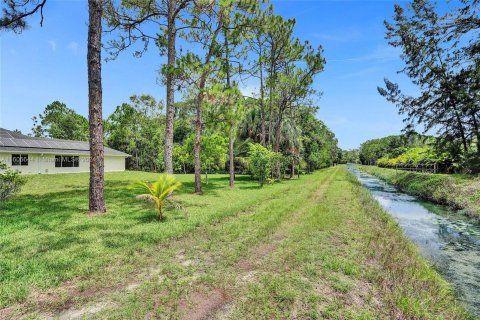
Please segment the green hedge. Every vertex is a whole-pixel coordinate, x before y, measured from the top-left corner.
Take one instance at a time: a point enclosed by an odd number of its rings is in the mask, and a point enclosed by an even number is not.
[[[444,164],[451,161],[447,153],[439,153],[435,151],[432,147],[414,147],[416,148],[411,148],[396,157],[392,158],[387,157],[383,157],[377,160],[377,165],[381,167],[394,168],[399,164],[413,164],[411,165],[427,164],[431,165],[436,164]]]

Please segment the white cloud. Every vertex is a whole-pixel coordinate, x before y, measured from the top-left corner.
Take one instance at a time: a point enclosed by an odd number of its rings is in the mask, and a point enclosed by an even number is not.
[[[53,40],[48,40],[47,42],[50,46],[52,51],[54,51],[55,53],[57,45],[55,41]]]
[[[331,31],[323,33],[312,33],[311,36],[322,40],[336,42],[350,42],[358,40],[362,38],[362,33],[357,29],[352,29],[350,30],[343,30]]]
[[[400,48],[396,48],[386,45],[379,45],[370,53],[365,55],[356,57],[340,59],[328,59],[327,62],[356,62],[375,61],[382,62],[396,60],[400,58],[401,52]]]
[[[74,41],[72,41],[68,44],[67,48],[71,50],[75,54],[73,55],[77,55],[79,47],[78,43]]]

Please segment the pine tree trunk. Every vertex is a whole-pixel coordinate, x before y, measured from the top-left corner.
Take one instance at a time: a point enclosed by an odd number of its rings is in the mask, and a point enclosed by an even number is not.
[[[467,153],[469,148],[468,149],[468,145],[464,129],[462,121],[459,113],[457,109],[457,106],[455,101],[451,96],[450,101],[451,99],[450,104],[452,107],[453,108],[460,133],[462,141],[463,146],[464,148],[464,152]]]
[[[234,187],[235,183],[235,175],[234,156],[234,138],[232,133],[232,129],[231,128],[229,135],[229,183],[230,187]]]
[[[230,124],[229,133],[229,186],[234,188],[235,180],[234,155],[234,140],[233,133],[234,127],[233,129],[233,124]],[[230,69],[229,50],[228,31],[227,27],[224,31],[225,58],[226,68],[226,85],[227,89],[231,89],[230,76]]]
[[[199,91],[197,95],[196,108],[195,132],[194,155],[194,164],[195,186],[195,193],[202,193],[201,178],[201,138],[203,122],[202,117],[202,108],[204,92],[203,91],[206,81],[203,77],[200,81]]]
[[[166,97],[166,123],[165,134],[164,157],[165,173],[173,174],[173,144],[174,122],[175,109],[174,104],[174,95],[175,77],[171,70],[175,67],[176,49],[176,33],[175,18],[172,11],[173,11],[175,7],[171,0],[170,0],[168,16],[168,65],[169,69],[166,75],[166,86],[167,90]]]
[[[459,114],[457,111],[455,111],[456,117],[458,124],[458,128],[459,128],[462,141],[462,142],[464,149],[465,152],[468,152],[468,145],[465,134],[462,122],[461,121]]]
[[[275,134],[273,147],[273,151],[278,152],[280,151],[280,144],[281,132],[282,120],[282,116],[279,111],[278,120],[275,129]],[[276,165],[276,170],[277,179],[281,180],[283,178],[282,175],[280,165],[278,162]]]
[[[269,91],[270,91],[269,96],[269,107],[268,132],[267,143],[269,146],[272,142],[272,131],[273,123],[272,119],[273,115],[273,86],[270,82],[270,86]]]
[[[266,128],[265,115],[264,94],[263,72],[263,65],[261,61],[260,62],[260,67],[259,65],[260,71],[260,101],[261,121],[261,131],[260,142],[264,147],[266,144]],[[262,57],[262,51],[260,47],[260,60]]]
[[[275,131],[274,143],[273,147],[273,151],[278,152],[280,151],[280,147],[281,131],[283,117],[279,110],[279,112],[278,119],[276,124]]]
[[[274,69],[274,59],[272,56],[270,59],[269,81],[269,110],[268,137],[267,144],[270,145],[273,141],[272,142],[273,121],[273,85],[274,87],[273,79],[274,79],[276,75]]]
[[[291,169],[290,178],[294,178],[295,174],[295,161],[293,157],[292,156]]]
[[[205,86],[209,70],[203,72],[200,78],[198,88],[198,92],[196,102],[196,109],[195,132],[194,159],[195,190],[195,193],[202,193],[201,180],[201,138],[203,123],[202,112]],[[204,65],[209,65],[212,57],[213,57],[216,40],[217,36],[221,29],[221,22],[211,40],[208,53],[205,59]]]
[[[89,141],[90,145],[90,176],[89,199],[89,211],[92,213],[101,213],[106,211],[104,199],[104,157],[103,134],[102,111],[102,95],[101,72],[101,39],[102,27],[101,23],[102,15],[102,0],[88,0],[89,12],[88,41],[87,63],[88,67],[89,114],[89,119],[90,137]]]
[[[475,113],[472,114],[472,119],[473,127],[475,132],[476,140],[477,151],[477,155],[480,155],[480,129],[478,121],[477,121]]]

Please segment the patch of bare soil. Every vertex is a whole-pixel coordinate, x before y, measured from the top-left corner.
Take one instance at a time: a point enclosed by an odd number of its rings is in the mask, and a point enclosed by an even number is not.
[[[240,270],[246,272],[253,271],[258,268],[263,259],[268,255],[275,251],[278,245],[278,242],[272,242],[270,243],[263,243],[251,250],[248,256],[240,260],[237,265]]]
[[[0,310],[0,319],[14,319],[23,318],[22,314],[26,313],[30,310],[45,310],[37,314],[36,318],[45,319],[82,319],[93,315],[103,310],[115,307],[115,303],[109,300],[105,300],[104,297],[112,293],[122,291],[132,291],[138,287],[142,282],[151,278],[160,272],[160,268],[156,266],[140,274],[134,274],[127,276],[124,283],[109,287],[101,287],[103,288],[91,287],[83,290],[78,287],[75,281],[66,281],[58,288],[52,289],[45,291],[32,289],[25,303]],[[77,307],[78,302],[87,299],[94,299],[98,297],[100,299],[94,304]],[[9,313],[17,315],[3,317],[2,311],[10,309]]]
[[[224,290],[220,289],[215,289],[205,292],[195,292],[189,296],[186,300],[179,302],[179,312],[182,316],[182,319],[189,320],[198,320],[207,319],[212,314],[228,302],[228,296]]]
[[[11,307],[7,307],[9,308],[0,309],[0,319],[14,319],[15,315],[15,309]]]
[[[117,305],[115,303],[107,301],[103,301],[105,302],[100,302],[89,306],[78,309],[72,308],[66,309],[54,317],[61,320],[84,319],[85,318],[87,319],[92,316],[101,311],[113,308]]]

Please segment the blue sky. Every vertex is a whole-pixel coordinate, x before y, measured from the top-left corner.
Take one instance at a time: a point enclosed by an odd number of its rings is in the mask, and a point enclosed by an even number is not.
[[[390,47],[384,38],[383,20],[392,18],[394,1],[284,1],[274,1],[277,14],[297,20],[296,35],[302,39],[307,39],[314,45],[322,44],[327,62],[325,71],[318,76],[313,86],[324,93],[318,101],[320,109],[317,116],[331,128],[338,138],[340,147],[348,149],[358,147],[364,140],[399,133],[403,126],[402,119],[397,113],[395,107],[384,100],[377,92],[376,87],[382,84],[385,76],[399,83],[408,92],[414,89],[405,77],[396,73],[402,66],[398,50]],[[20,35],[1,33],[0,84],[0,128],[18,129],[27,134],[32,126],[32,117],[41,113],[45,106],[55,100],[60,100],[81,114],[87,116],[88,99],[86,58],[87,22],[87,1],[55,1],[49,0],[44,12],[45,17],[43,29],[38,25],[38,16],[30,19],[31,28]],[[103,65],[103,96],[104,117],[108,116],[117,106],[134,94],[150,94],[159,99],[164,99],[166,89],[157,83],[157,73],[164,59],[153,46],[141,59],[132,57],[131,51],[121,54],[119,58]],[[255,83],[243,84],[245,93],[255,90]]]

